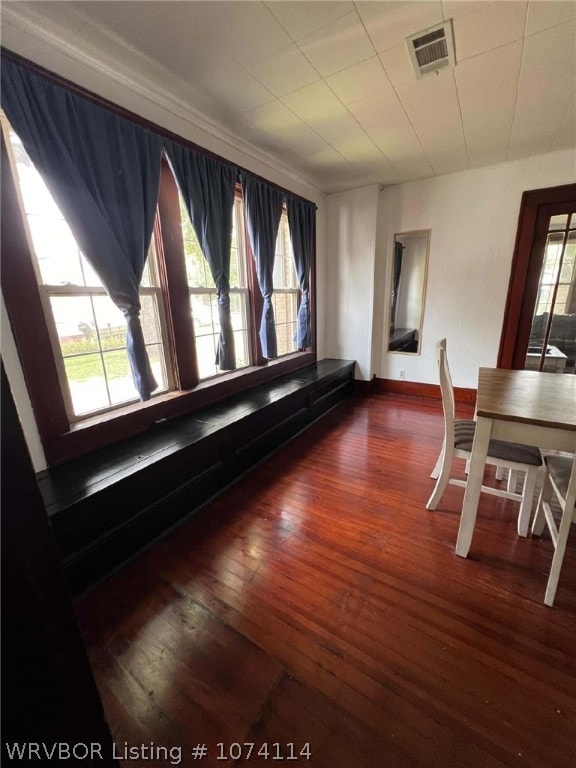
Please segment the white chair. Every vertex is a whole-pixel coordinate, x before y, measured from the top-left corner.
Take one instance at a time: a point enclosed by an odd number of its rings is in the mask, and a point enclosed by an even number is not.
[[[475,421],[455,421],[455,405],[453,389],[446,352],[446,338],[437,342],[437,350],[444,418],[445,433],[443,447],[432,476],[437,473],[437,481],[432,494],[426,506],[427,510],[435,510],[448,484],[466,487],[466,481],[450,477],[454,458],[470,459],[475,430]],[[522,494],[517,493],[511,489],[507,490],[482,486],[482,492],[500,497],[516,500],[520,502],[520,508],[517,527],[519,536],[527,536],[535,488],[538,474],[543,464],[540,450],[536,447],[491,439],[485,463],[525,473]]]
[[[538,507],[532,528],[532,535],[540,535],[546,523],[550,532],[555,551],[552,561],[544,601],[547,606],[553,606],[571,523],[576,522],[576,472],[572,478],[573,457],[551,455],[545,457],[546,476],[539,499]],[[562,514],[559,527],[553,516],[550,503],[553,492],[557,498]]]

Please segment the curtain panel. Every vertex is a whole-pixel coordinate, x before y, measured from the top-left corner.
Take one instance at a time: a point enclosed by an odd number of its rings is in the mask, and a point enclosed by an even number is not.
[[[263,356],[268,359],[277,358],[277,341],[272,300],[273,290],[273,273],[276,242],[285,195],[279,190],[245,173],[242,178],[245,212],[249,236],[256,265],[258,283],[264,302],[260,328],[260,338]]]
[[[296,333],[296,343],[299,351],[311,346],[310,297],[310,269],[312,260],[315,214],[316,207],[313,203],[288,195],[286,201],[288,221],[292,244],[295,266],[301,292],[301,297],[298,315]]]
[[[122,310],[127,322],[127,349],[135,385],[141,399],[146,401],[157,387],[147,355],[140,318],[139,288],[152,234],[159,187],[162,141],[159,136],[33,73],[8,59],[3,59],[1,72],[2,104],[9,120],[37,169],[41,174],[70,227],[81,250],[98,275],[114,303]]]
[[[192,149],[171,142],[165,144],[165,149],[204,255],[208,263],[216,287],[220,330],[216,361],[221,370],[236,370],[236,358],[230,308],[230,256],[235,190],[238,173],[237,169]]]

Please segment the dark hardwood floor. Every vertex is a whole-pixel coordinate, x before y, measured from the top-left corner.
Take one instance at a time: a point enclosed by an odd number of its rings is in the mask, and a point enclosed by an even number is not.
[[[483,495],[470,557],[464,561],[453,554],[463,490],[450,486],[436,513],[424,510],[434,482],[428,478],[441,444],[442,420],[439,402],[391,395],[347,400],[188,521],[75,603],[119,756],[127,745],[138,750],[123,766],[199,765],[272,764],[309,764],[324,768],[406,768],[501,768],[505,766],[572,768],[576,765],[576,539],[571,537],[554,609],[544,606],[543,599],[552,550],[550,539],[519,539],[515,531],[517,504]],[[251,756],[246,745],[239,760],[233,743],[256,743]],[[195,745],[208,747],[203,759],[192,757]],[[268,743],[268,759],[254,753]],[[307,743],[311,759],[297,754]],[[175,751],[153,753],[159,745]]]

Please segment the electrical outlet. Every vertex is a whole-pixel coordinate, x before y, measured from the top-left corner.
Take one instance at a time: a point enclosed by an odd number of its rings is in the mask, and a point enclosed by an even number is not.
[[[398,378],[402,380],[405,380],[406,378],[406,370],[404,369],[398,369]]]

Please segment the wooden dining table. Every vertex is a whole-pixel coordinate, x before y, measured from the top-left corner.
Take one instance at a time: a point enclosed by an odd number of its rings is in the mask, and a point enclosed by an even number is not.
[[[479,373],[476,409],[476,427],[455,553],[462,557],[467,557],[471,546],[489,441],[495,439],[538,446],[540,448],[576,453],[576,375],[538,372],[533,371],[480,368]],[[572,472],[576,472],[576,461]]]

